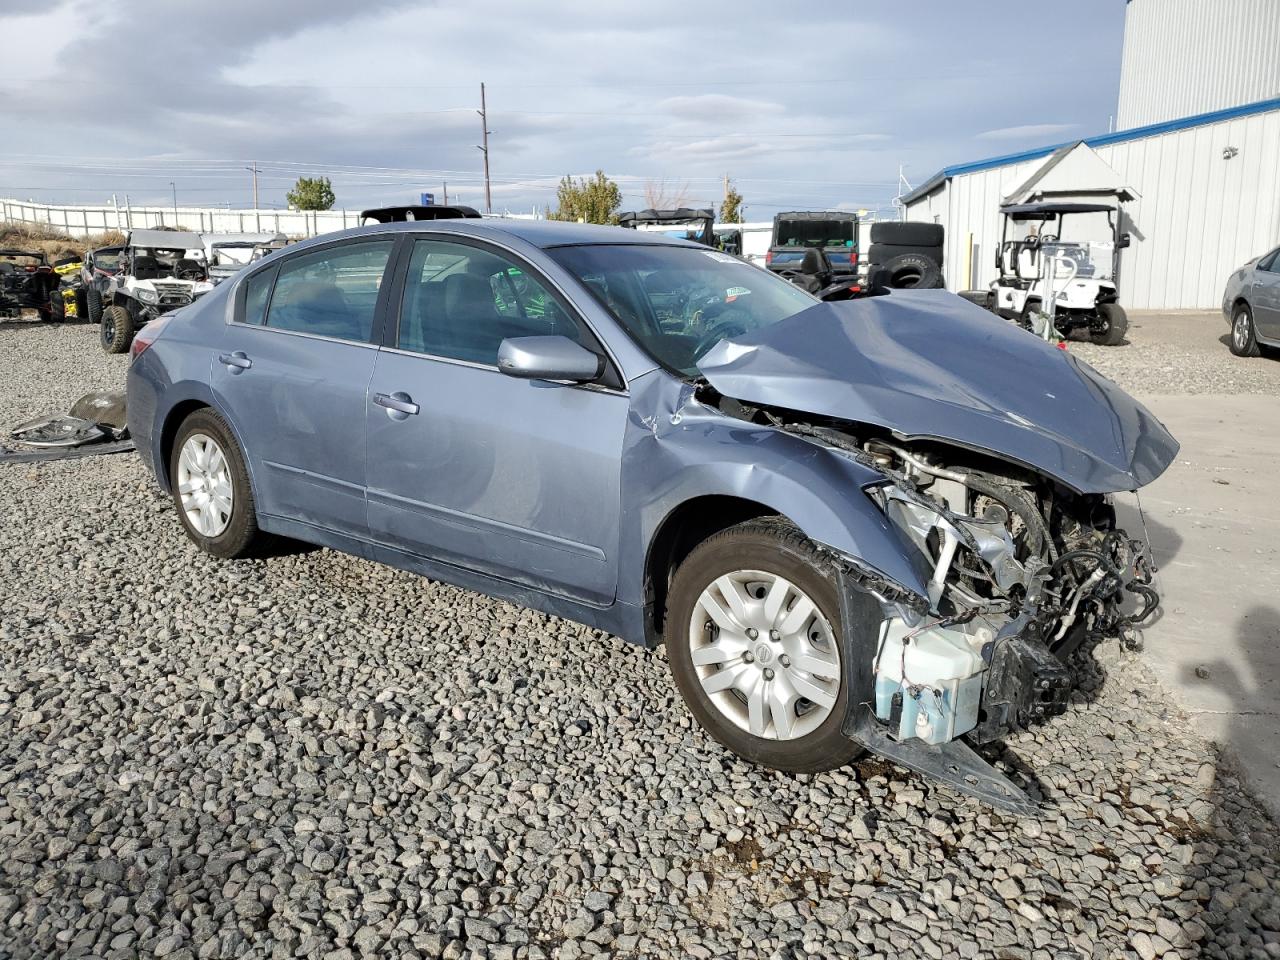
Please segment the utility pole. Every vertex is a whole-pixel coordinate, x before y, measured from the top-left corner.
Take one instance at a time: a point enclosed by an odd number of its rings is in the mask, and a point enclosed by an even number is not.
[[[252,166],[245,167],[244,169],[252,173],[253,177],[253,204],[255,211],[259,206],[258,177],[258,166],[255,161]]]
[[[476,112],[480,115],[482,122],[482,146],[478,146],[484,156],[485,208],[486,213],[492,213],[491,198],[488,138],[490,131],[487,125],[487,111],[485,95],[485,86],[483,81],[480,85],[482,107]]]
[[[178,226],[178,208],[176,198],[176,188],[175,183],[171,181],[170,184],[172,192],[174,220],[174,225]]]
[[[442,181],[443,193],[443,205],[447,206],[449,202],[448,199],[447,181]]]

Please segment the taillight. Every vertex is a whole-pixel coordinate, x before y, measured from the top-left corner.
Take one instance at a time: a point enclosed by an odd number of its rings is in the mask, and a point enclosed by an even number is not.
[[[771,250],[766,253],[765,262],[766,266],[771,265],[773,261],[773,253]]]
[[[134,361],[151,346],[172,318],[165,316],[153,320],[142,327],[136,334],[130,345],[130,362]]]
[[[849,257],[849,261],[852,266],[856,266],[858,262],[858,254],[856,249],[850,251]]]

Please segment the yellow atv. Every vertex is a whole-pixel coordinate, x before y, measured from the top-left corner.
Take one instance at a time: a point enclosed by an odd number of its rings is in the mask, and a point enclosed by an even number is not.
[[[87,296],[82,276],[83,261],[79,258],[70,257],[57,260],[53,266],[53,272],[60,278],[58,287],[52,291],[50,299],[51,319],[55,320],[78,319],[86,319],[88,315]]]

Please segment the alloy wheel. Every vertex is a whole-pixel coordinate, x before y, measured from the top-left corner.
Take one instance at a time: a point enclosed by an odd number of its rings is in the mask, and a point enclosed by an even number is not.
[[[780,741],[799,739],[813,732],[827,719],[836,703],[840,689],[841,663],[838,646],[827,618],[806,593],[781,576],[758,570],[739,570],[719,577],[701,592],[690,621],[690,655],[705,695],[724,717],[753,736]]]
[[[1247,347],[1249,336],[1249,320],[1247,312],[1241,308],[1236,314],[1234,320],[1232,336],[1237,349],[1242,351]]]
[[[184,442],[179,458],[177,476],[178,490],[183,510],[192,528],[205,537],[217,537],[225,531],[230,521],[234,496],[229,467],[224,451],[214,439],[203,433],[194,433]]]

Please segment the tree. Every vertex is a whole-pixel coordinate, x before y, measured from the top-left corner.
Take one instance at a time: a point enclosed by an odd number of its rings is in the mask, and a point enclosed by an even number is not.
[[[726,190],[724,198],[720,206],[719,222],[728,223],[741,222],[743,198],[731,181],[726,180]]]
[[[604,175],[603,170],[597,170],[593,178],[573,178],[565,175],[557,189],[557,209],[549,216],[555,220],[608,224],[616,222],[616,212],[622,201],[622,194],[617,184]]]
[[[689,187],[687,183],[679,186],[669,186],[664,179],[646,181],[644,188],[645,204],[648,209],[676,209],[686,207],[689,202]]]
[[[329,178],[324,176],[314,178],[300,177],[292,190],[288,192],[286,199],[291,208],[299,210],[328,210],[332,208],[336,200]]]

